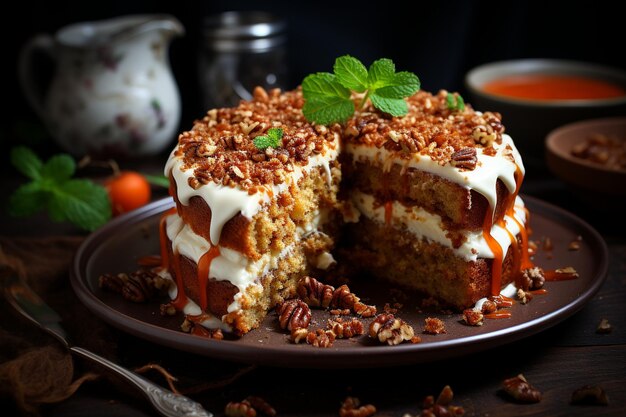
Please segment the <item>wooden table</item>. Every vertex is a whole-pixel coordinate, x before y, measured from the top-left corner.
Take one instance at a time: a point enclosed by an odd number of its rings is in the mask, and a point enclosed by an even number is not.
[[[250,395],[261,396],[273,404],[280,416],[337,416],[340,403],[347,395],[359,397],[364,403],[374,404],[379,410],[376,416],[402,416],[406,413],[419,414],[423,398],[428,395],[437,395],[445,385],[450,385],[455,394],[453,403],[464,407],[467,416],[626,416],[626,222],[613,214],[601,214],[575,200],[561,182],[542,174],[546,179],[527,179],[523,192],[556,204],[582,217],[598,230],[607,242],[610,253],[610,265],[607,280],[599,292],[580,312],[553,328],[517,342],[480,353],[440,362],[384,369],[340,370],[283,369],[226,363],[161,347],[126,334],[119,333],[117,354],[121,363],[130,366],[152,361],[160,364],[184,381],[218,381],[215,388],[189,395],[218,416],[223,415],[225,404],[232,400],[241,400]],[[135,416],[154,415],[143,402],[122,394],[105,381],[85,385],[69,400],[44,409],[46,416]],[[2,216],[0,235],[33,236],[77,233],[71,227],[51,224],[44,218],[15,220]],[[543,392],[543,400],[536,404],[513,404],[501,391],[503,380],[523,373],[532,384]],[[609,406],[570,405],[572,392],[584,385],[600,385],[609,396]],[[613,327],[611,334],[596,334],[596,327],[602,318],[607,318]],[[148,161],[142,166],[151,172],[158,172],[158,163]],[[9,177],[6,184],[10,190],[18,180]]]

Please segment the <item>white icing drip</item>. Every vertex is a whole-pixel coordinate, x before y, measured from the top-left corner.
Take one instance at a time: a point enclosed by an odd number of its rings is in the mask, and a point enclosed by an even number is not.
[[[509,135],[504,134],[500,145],[494,142],[493,146],[497,153],[494,157],[485,155],[482,148],[476,148],[478,163],[474,170],[464,171],[456,168],[449,164],[441,165],[432,159],[429,155],[411,154],[409,159],[399,158],[385,148],[379,148],[358,144],[348,143],[345,148],[346,152],[353,155],[355,161],[363,160],[368,161],[374,161],[389,170],[394,163],[407,168],[415,168],[445,178],[466,188],[475,190],[486,198],[492,208],[496,206],[497,201],[496,188],[496,183],[499,178],[512,194],[516,188],[515,176],[516,162],[523,174],[525,171],[521,157]],[[509,144],[515,163],[511,161],[503,155]]]
[[[195,196],[201,196],[211,210],[210,240],[218,244],[224,224],[239,213],[249,219],[259,212],[262,206],[271,200],[271,195],[276,196],[289,189],[290,185],[295,184],[307,173],[316,167],[322,166],[330,183],[332,180],[329,162],[336,159],[340,151],[339,137],[335,134],[335,142],[325,150],[323,154],[312,154],[309,158],[306,166],[293,165],[293,170],[288,177],[288,181],[251,195],[245,190],[223,186],[214,182],[210,182],[195,189],[190,186],[189,178],[193,177],[194,167],[183,171],[184,161],[176,155],[177,147],[172,152],[166,164],[164,172],[166,176],[172,175],[176,184],[177,196],[181,204],[188,205],[191,198]]]
[[[322,270],[326,270],[332,265],[336,263],[336,261],[333,256],[330,252],[325,251],[321,253],[321,254],[317,256],[316,260],[315,267]]]
[[[414,206],[408,207],[397,201],[392,201],[391,225],[399,229],[405,226],[407,231],[419,238],[423,238],[450,248],[456,255],[467,261],[474,261],[479,258],[494,258],[494,255],[483,235],[482,231],[464,231],[466,239],[460,247],[454,248],[450,239],[446,236],[446,232],[442,226],[442,220],[439,215],[430,213],[422,208]],[[385,205],[377,204],[374,196],[358,191],[352,191],[352,201],[362,215],[379,223],[385,224]],[[504,254],[512,243],[506,230],[498,225],[494,225],[491,230],[491,234],[503,249]],[[514,216],[522,226],[525,222],[524,204],[521,198],[516,198]],[[505,216],[506,229],[515,237],[520,231],[518,225],[511,217]]]

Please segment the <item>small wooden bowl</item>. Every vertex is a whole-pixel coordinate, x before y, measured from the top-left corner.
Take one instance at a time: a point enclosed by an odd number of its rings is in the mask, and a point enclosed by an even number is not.
[[[610,169],[600,164],[573,156],[571,152],[573,147],[586,141],[591,135],[600,134],[626,141],[626,117],[617,117],[615,118],[592,119],[565,125],[550,132],[546,140],[546,160],[548,166],[554,174],[570,185],[575,192],[586,201],[597,207],[618,205],[623,206],[626,199],[626,170],[620,170]]]

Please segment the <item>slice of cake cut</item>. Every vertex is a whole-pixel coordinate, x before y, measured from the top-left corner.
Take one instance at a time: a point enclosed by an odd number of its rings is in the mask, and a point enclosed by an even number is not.
[[[460,309],[467,308],[483,297],[499,294],[501,287],[517,277],[521,268],[530,266],[527,252],[526,217],[523,202],[518,196],[524,172],[522,160],[510,136],[505,135],[499,114],[474,112],[468,105],[461,111],[448,109],[447,92],[441,91],[437,96],[422,91],[408,98],[409,112],[405,117],[390,119],[368,107],[348,121],[344,133],[344,185],[355,208],[361,216],[358,224],[351,224],[349,234],[357,248],[351,250],[355,263],[383,279],[418,290],[448,306]]]
[[[236,108],[212,110],[189,131],[182,134],[166,165],[165,172],[169,177],[176,208],[164,216],[161,227],[163,264],[176,281],[172,304],[193,320],[209,327],[219,327],[241,335],[257,327],[270,308],[294,295],[297,280],[313,266],[325,268],[333,261],[329,251],[333,245],[338,213],[336,197],[341,176],[337,159],[340,149],[339,127],[313,126],[305,120],[301,112],[302,98],[298,91],[281,94],[277,90],[269,93],[257,88],[254,101],[243,102]]]

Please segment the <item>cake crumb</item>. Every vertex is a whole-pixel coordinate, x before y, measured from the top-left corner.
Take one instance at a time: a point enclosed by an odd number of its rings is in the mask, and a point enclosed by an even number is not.
[[[568,244],[568,250],[571,251],[576,251],[580,250],[582,239],[582,238],[579,234],[577,237]]]
[[[446,333],[445,325],[443,321],[437,318],[431,317],[427,317],[425,320],[425,326],[424,333],[431,334],[439,334]]]
[[[612,332],[612,327],[607,318],[602,318],[597,327],[596,332],[596,333],[601,334],[608,334]]]

